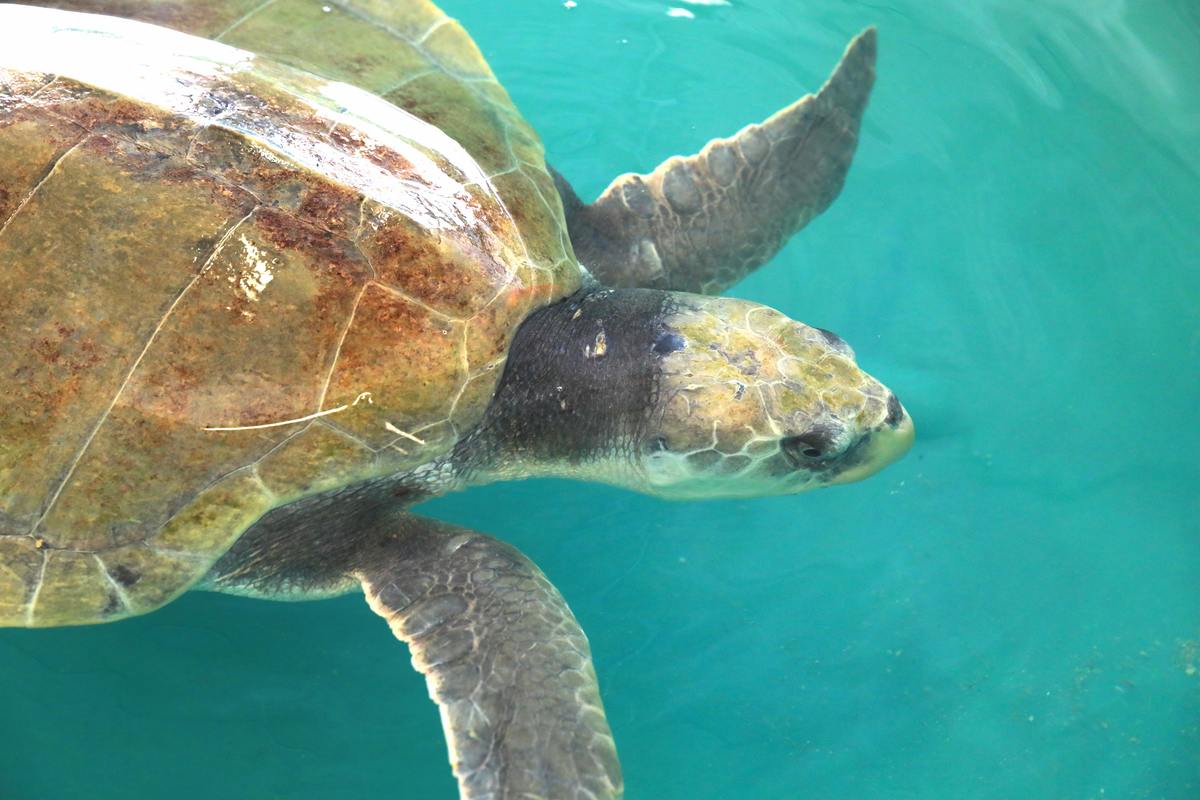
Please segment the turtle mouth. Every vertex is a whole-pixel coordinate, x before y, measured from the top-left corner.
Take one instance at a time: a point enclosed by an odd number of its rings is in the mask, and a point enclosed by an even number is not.
[[[852,449],[855,455],[853,461],[846,461],[838,472],[830,477],[829,484],[849,483],[871,476],[903,457],[910,450],[915,438],[915,429],[911,418],[902,409],[898,421],[885,423],[860,440]]]

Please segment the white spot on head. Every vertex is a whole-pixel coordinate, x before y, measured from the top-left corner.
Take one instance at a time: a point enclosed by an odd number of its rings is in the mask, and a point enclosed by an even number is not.
[[[687,9],[676,7],[672,7],[667,10],[667,16],[678,18],[695,19],[695,14]]]
[[[585,357],[595,359],[603,358],[607,351],[607,340],[605,331],[601,330],[597,335],[592,345],[585,346]]]

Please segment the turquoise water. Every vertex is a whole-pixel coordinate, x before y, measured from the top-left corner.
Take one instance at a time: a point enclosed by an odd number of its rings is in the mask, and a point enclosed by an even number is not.
[[[1191,1],[823,2],[732,0],[731,6],[688,6],[695,18],[669,17],[665,1],[509,0],[502,20],[493,0],[449,1],[544,138],[555,164],[589,197],[621,170],[642,169],[764,116],[821,83],[853,32],[872,22],[881,28],[879,79],[856,162],[842,197],[770,265],[735,290],[850,340],[864,366],[897,391],[917,422],[919,442],[906,460],[862,484],[771,500],[671,504],[608,488],[550,481],[495,486],[428,504],[431,513],[508,539],[534,558],[563,591],[590,635],[631,798],[1194,798],[1200,796],[1200,433],[1200,7]],[[291,606],[196,593],[145,619],[89,629],[0,633],[0,798],[453,798],[437,714],[403,650],[357,597]]]

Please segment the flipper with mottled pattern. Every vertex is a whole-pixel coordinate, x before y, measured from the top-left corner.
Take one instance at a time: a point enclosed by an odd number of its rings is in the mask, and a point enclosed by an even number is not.
[[[420,532],[397,547],[395,557],[363,570],[360,575],[369,604],[412,649],[414,666],[426,676],[432,698],[440,705],[453,768],[464,800],[491,798],[619,798],[622,784],[614,743],[604,715],[586,638],[559,593],[532,563],[510,546],[481,535],[430,522]]]
[[[397,502],[392,490],[348,489],[334,503],[315,499],[271,511],[237,543],[213,571],[207,588],[234,593],[291,598],[336,594],[360,582],[371,609],[386,619],[396,636],[409,645],[414,667],[426,676],[431,697],[439,706],[452,764],[463,800],[614,800],[622,795],[622,778],[613,740],[605,717],[587,639],[561,596],[535,565],[512,547],[476,532],[414,515],[383,509]]]
[[[818,94],[806,96],[760,124],[747,126],[732,138],[711,140],[697,155],[670,158],[648,175],[626,174],[619,177],[590,205],[582,203],[561,175],[555,175],[577,258],[604,284],[616,287],[645,287],[717,294],[771,258],[795,232],[828,207],[841,189],[856,148],[860,123],[875,77],[876,33],[870,27],[853,40],[833,74]]]

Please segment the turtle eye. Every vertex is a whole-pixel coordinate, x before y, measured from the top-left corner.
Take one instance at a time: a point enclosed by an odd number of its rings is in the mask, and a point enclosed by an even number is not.
[[[836,453],[836,440],[832,433],[822,430],[816,429],[799,435],[786,437],[780,440],[780,448],[787,458],[796,466],[801,466],[808,462],[825,460]]]
[[[649,449],[651,453],[665,452],[669,450],[669,446],[666,437],[660,435],[653,437],[649,443]]]

